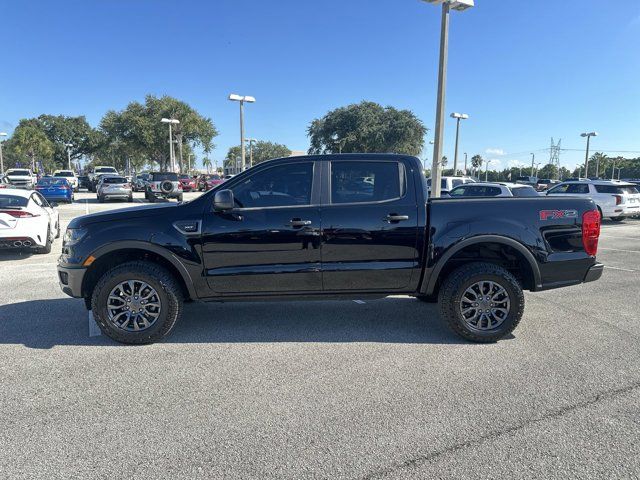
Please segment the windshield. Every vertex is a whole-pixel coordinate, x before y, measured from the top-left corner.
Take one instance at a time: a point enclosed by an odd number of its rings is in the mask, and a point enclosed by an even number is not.
[[[30,171],[28,170],[15,169],[13,170],[9,170],[5,173],[8,175],[15,176],[30,176]]]
[[[191,177],[189,175],[185,174],[181,174],[180,176],[179,174],[179,179],[182,180],[191,180]]]
[[[74,175],[74,173],[70,171],[62,171],[54,174],[55,177],[73,177]]]
[[[117,170],[113,167],[98,167],[100,168],[96,168],[95,173],[117,173]]]

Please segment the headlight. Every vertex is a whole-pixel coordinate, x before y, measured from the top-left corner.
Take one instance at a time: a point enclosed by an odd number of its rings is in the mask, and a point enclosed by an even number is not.
[[[67,228],[63,238],[63,245],[72,245],[77,243],[83,238],[86,233],[86,229],[80,228],[82,229],[75,229]]]

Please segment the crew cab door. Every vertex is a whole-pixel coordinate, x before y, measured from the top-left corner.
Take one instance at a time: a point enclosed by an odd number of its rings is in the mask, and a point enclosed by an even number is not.
[[[228,181],[228,188],[233,192],[237,208],[227,212],[216,212],[212,209],[204,214],[202,235],[205,272],[212,295],[225,294],[278,294],[290,292],[308,292],[317,293],[322,289],[320,246],[319,170],[312,161],[292,161],[271,166],[255,167],[255,173]]]
[[[337,160],[325,162],[322,215],[323,232],[322,251],[323,287],[325,291],[389,291],[406,289],[410,285],[412,273],[418,266],[419,253],[417,249],[418,229],[418,212],[413,178],[407,170],[408,166],[402,160],[377,160],[373,156],[371,160]]]

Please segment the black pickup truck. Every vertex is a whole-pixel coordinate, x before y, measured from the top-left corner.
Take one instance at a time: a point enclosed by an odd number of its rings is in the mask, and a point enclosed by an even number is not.
[[[180,318],[185,300],[226,301],[280,299],[362,299],[404,294],[426,301],[438,301],[441,315],[456,333],[471,341],[492,342],[512,332],[522,317],[524,306],[523,290],[539,291],[598,280],[604,267],[595,258],[601,221],[595,204],[589,199],[565,197],[516,198],[426,199],[427,186],[417,157],[386,154],[347,154],[283,158],[261,163],[190,202],[144,206],[82,216],[71,221],[65,235],[57,272],[62,290],[72,297],[83,298],[104,334],[123,343],[150,343],[166,336]]]

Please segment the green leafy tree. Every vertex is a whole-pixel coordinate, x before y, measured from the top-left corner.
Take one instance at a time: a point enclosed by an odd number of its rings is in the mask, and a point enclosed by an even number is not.
[[[248,163],[251,157],[254,165],[270,159],[286,157],[291,156],[291,150],[284,145],[268,141],[258,141],[253,143],[252,147],[246,145],[245,150],[246,160]],[[226,165],[231,166],[233,165],[237,158],[241,158],[241,149],[239,145],[230,148],[225,158]],[[253,150],[251,155],[251,149]]]
[[[50,115],[44,114],[34,118],[21,120],[20,125],[29,125],[41,130],[54,145],[53,160],[56,168],[67,168],[68,162],[68,150],[69,150],[72,162],[86,155],[93,153],[99,145],[100,137],[97,131],[90,126],[84,116],[72,117],[61,115]],[[72,147],[67,147],[66,144],[72,144]]]
[[[214,147],[213,139],[218,133],[211,119],[201,115],[186,103],[169,96],[157,97],[149,94],[145,99],[145,103],[131,102],[123,111],[108,111],[100,122],[100,129],[102,136],[102,142],[93,159],[94,163],[107,160],[113,165],[121,169],[128,157],[135,169],[139,169],[148,164],[161,169],[169,169],[169,135],[168,126],[161,122],[161,118],[174,118],[181,122],[173,127],[174,141],[180,140],[175,150],[180,169],[186,164],[186,156],[196,146],[201,146],[205,154],[209,154]],[[182,145],[183,159],[179,157],[180,145]]]
[[[477,172],[480,170],[484,162],[484,160],[481,155],[477,154],[471,158],[471,164],[474,170]]]
[[[538,170],[537,175],[538,178],[550,179],[554,179],[558,178],[558,169],[556,165],[552,164],[547,164]]]
[[[422,150],[427,129],[417,117],[409,110],[398,110],[392,107],[385,107],[373,102],[364,101],[358,104],[353,104],[330,111],[324,117],[312,120],[307,131],[310,141],[309,154],[332,153],[374,152],[381,153],[400,153],[412,155],[419,155]]]
[[[40,129],[32,125],[26,124],[19,124],[15,130],[10,140],[6,142],[5,148],[8,152],[8,157],[11,161],[4,165],[6,168],[13,167],[19,164],[23,166],[27,163],[34,172],[38,170],[37,166],[37,162],[42,162],[44,169],[49,171],[54,165],[53,159],[54,149],[54,145]]]

